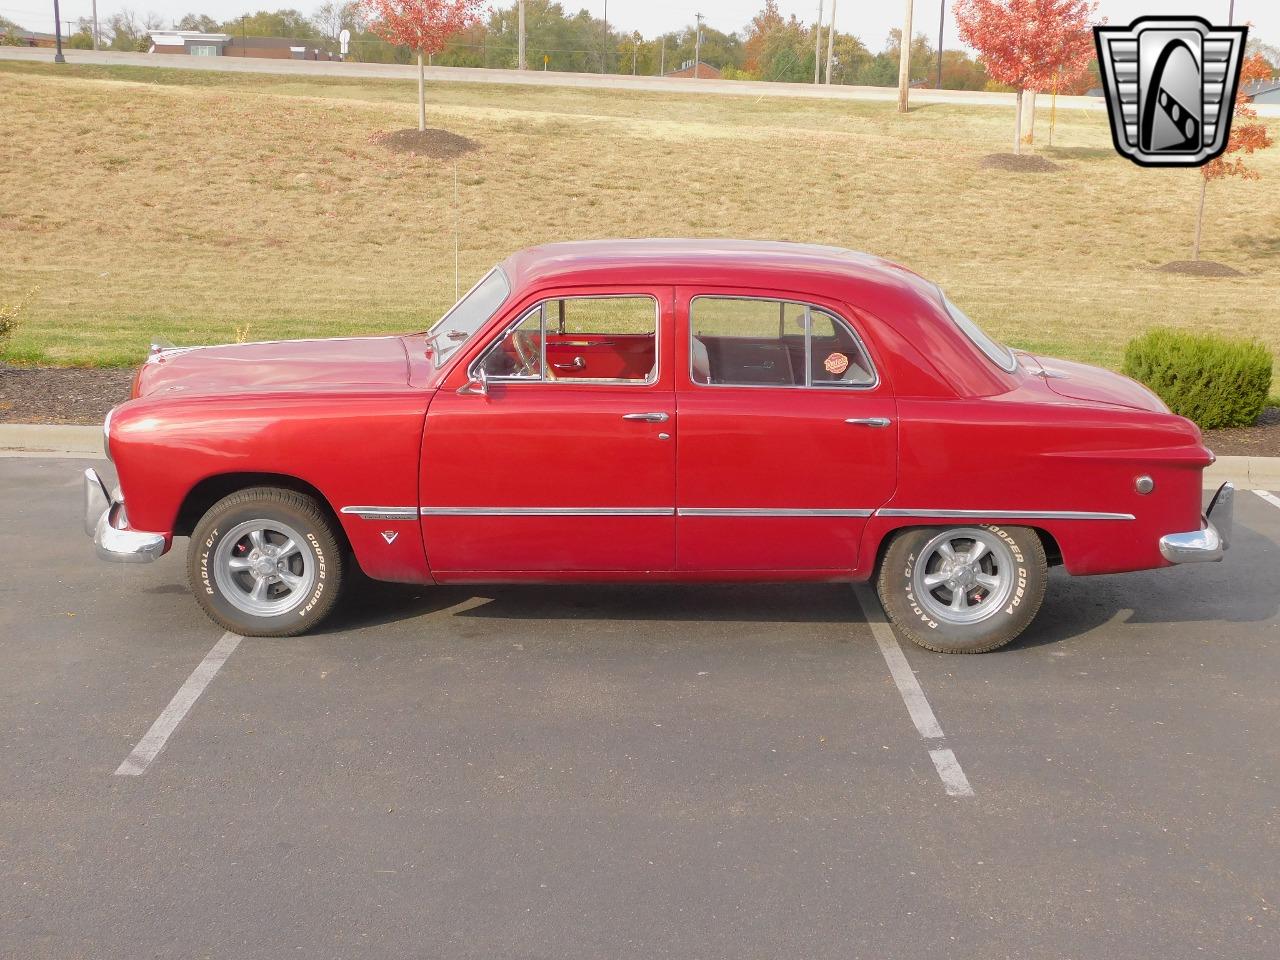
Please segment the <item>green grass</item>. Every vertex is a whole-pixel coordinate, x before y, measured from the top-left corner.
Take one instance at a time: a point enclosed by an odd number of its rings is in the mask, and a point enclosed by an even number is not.
[[[1200,177],[1196,172],[1143,170],[1114,155],[1102,112],[1058,111],[1054,148],[1041,151],[1062,166],[1052,174],[1009,174],[982,168],[981,156],[1010,148],[1011,111],[987,107],[925,106],[899,117],[890,103],[699,96],[454,83],[428,85],[428,123],[476,140],[481,148],[457,160],[462,287],[513,250],[536,242],[611,236],[753,237],[831,243],[884,255],[931,277],[994,335],[1035,351],[1118,367],[1126,341],[1155,325],[1250,336],[1280,350],[1280,147],[1252,158],[1263,179],[1210,185],[1203,254],[1245,272],[1244,278],[1214,279],[1163,274],[1156,266],[1188,257]],[[415,122],[414,82],[0,62],[0,109],[8,135],[0,140],[0,304],[39,288],[3,357],[24,363],[123,364],[140,360],[153,334],[183,343],[422,329],[453,301],[454,164],[392,155],[369,138]],[[1042,98],[1038,137],[1047,137],[1047,98]]]

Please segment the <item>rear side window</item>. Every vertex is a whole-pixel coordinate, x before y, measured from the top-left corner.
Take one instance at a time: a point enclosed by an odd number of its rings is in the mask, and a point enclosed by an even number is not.
[[[782,300],[707,296],[693,298],[690,307],[690,376],[694,383],[713,385],[805,387],[870,387],[876,383],[876,373],[858,336],[845,321],[830,312],[808,304]]]
[[[994,363],[1006,372],[1013,373],[1017,367],[1017,360],[1008,348],[990,337],[958,307],[943,295],[944,304],[953,321],[968,338]]]

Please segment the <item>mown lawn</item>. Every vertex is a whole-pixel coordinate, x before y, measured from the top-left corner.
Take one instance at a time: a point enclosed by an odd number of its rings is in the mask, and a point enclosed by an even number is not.
[[[1253,336],[1280,350],[1280,147],[1255,158],[1263,180],[1211,184],[1203,254],[1245,272],[1243,278],[1213,279],[1167,275],[1153,268],[1188,256],[1199,182],[1196,172],[1143,170],[1114,155],[1102,112],[1060,111],[1051,156],[1062,168],[1050,174],[1009,174],[982,168],[982,155],[1007,150],[1012,117],[1001,108],[928,106],[899,118],[891,104],[686,96],[440,83],[429,88],[429,124],[474,139],[481,148],[457,160],[462,287],[514,248],[552,240],[616,236],[752,237],[833,243],[890,257],[937,281],[991,332],[1020,347],[1115,366],[1128,338],[1159,324]],[[454,299],[454,163],[392,155],[369,138],[415,122],[414,85],[398,81],[328,81],[128,68],[0,63],[0,303],[37,289],[5,358],[16,363],[120,364],[138,361],[153,334],[182,343],[421,329]],[[1047,135],[1048,105],[1042,100],[1040,139]]]

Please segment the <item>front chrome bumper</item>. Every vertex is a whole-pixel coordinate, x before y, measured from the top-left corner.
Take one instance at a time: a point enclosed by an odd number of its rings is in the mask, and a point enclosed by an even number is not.
[[[1159,543],[1160,552],[1170,563],[1212,562],[1221,561],[1229,545],[1233,521],[1233,506],[1235,487],[1227,481],[1217,491],[1211,501],[1200,530],[1191,532],[1170,534],[1162,537]]]
[[[168,539],[163,534],[128,530],[123,498],[117,491],[115,496],[108,492],[106,485],[93,468],[84,470],[84,526],[86,534],[93,539],[99,558],[119,562],[151,562],[168,550]]]

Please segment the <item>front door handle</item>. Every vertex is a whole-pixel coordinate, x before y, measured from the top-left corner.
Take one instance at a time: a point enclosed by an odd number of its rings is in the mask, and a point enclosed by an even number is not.
[[[669,414],[665,412],[643,412],[639,413],[630,413],[623,415],[623,420],[648,422],[657,423],[661,423],[669,421]]]
[[[887,427],[891,424],[891,420],[886,417],[869,417],[867,418],[849,418],[844,421],[846,424],[866,426],[878,428],[883,428]]]

